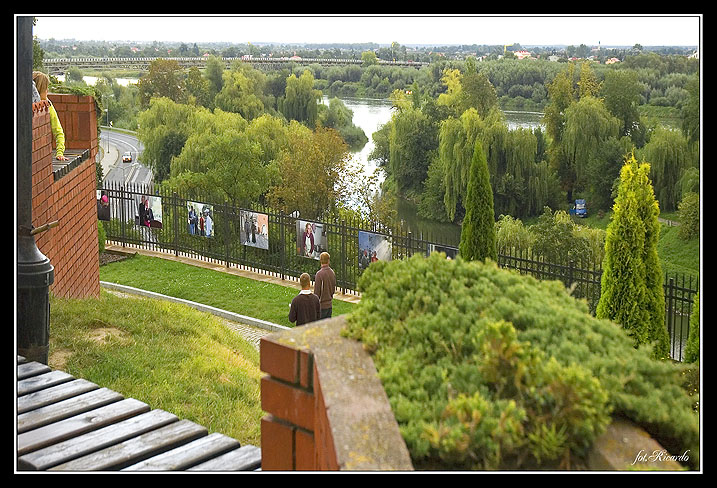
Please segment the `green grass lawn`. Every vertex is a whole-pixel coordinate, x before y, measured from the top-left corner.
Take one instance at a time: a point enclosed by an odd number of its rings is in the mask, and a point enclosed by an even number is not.
[[[239,440],[243,444],[260,445],[260,420],[263,414],[260,405],[260,385],[259,354],[255,347],[232,331],[219,318],[184,305],[161,300],[134,297],[124,298],[103,290],[99,298],[75,300],[51,298],[50,366],[146,403],[153,409],[161,409],[204,426],[211,432],[219,432]]]
[[[232,312],[268,321],[280,325],[291,327],[295,324],[288,322],[289,304],[299,291],[294,288],[270,283],[266,283],[235,275],[164,259],[145,256],[139,254],[130,259],[105,265],[100,268],[100,280],[130,286],[215,307]],[[333,299],[333,316],[341,315],[350,311],[354,304]]]
[[[157,299],[119,296],[103,289],[99,298],[76,300],[51,298],[50,366],[146,403],[152,408],[162,409],[238,440],[243,444],[260,445],[260,386],[259,353],[254,346],[229,329],[220,318],[184,305]],[[298,289],[263,282],[159,258],[137,255],[132,258],[101,266],[100,279],[201,303],[291,327],[288,321],[289,304]],[[348,312],[354,304],[334,300],[334,316]]]

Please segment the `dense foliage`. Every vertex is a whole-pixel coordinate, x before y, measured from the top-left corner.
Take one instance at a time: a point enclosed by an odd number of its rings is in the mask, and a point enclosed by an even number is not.
[[[493,203],[493,194],[490,184],[487,163],[481,146],[478,141],[475,146],[468,183],[466,199],[466,214],[462,224],[459,251],[462,257],[467,260],[483,260],[490,259],[497,262],[497,255]]]
[[[654,353],[657,358],[669,357],[669,338],[665,323],[665,303],[662,272],[657,250],[660,228],[658,220],[659,208],[649,179],[650,165],[646,163],[640,164],[632,157],[621,169],[621,181],[614,207],[613,217],[607,229],[600,299],[596,312],[597,317],[612,320],[626,329],[637,345],[654,343]]]
[[[695,297],[692,312],[690,319],[688,340],[685,349],[684,361],[687,363],[692,363],[700,360],[700,332],[699,293]]]
[[[566,466],[585,451],[613,416],[625,416],[643,426],[671,452],[680,454],[689,449],[690,462],[698,463],[699,423],[690,398],[681,386],[682,366],[652,359],[650,348],[635,348],[624,330],[610,322],[590,316],[586,304],[571,297],[560,282],[543,282],[483,262],[446,259],[440,252],[427,257],[415,256],[406,260],[373,263],[361,277],[362,301],[347,318],[346,335],[362,341],[372,356],[416,468],[499,469]]]

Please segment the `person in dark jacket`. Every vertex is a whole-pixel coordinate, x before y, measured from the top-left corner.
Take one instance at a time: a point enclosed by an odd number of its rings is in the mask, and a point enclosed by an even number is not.
[[[291,323],[296,322],[297,327],[310,322],[320,319],[320,305],[319,298],[310,290],[311,280],[308,273],[303,273],[300,277],[301,290],[297,296],[293,299],[290,305],[290,310],[288,319]]]
[[[315,275],[314,294],[318,296],[320,301],[320,319],[327,318],[332,316],[332,302],[336,287],[336,277],[334,272],[330,266],[330,256],[328,252],[321,252],[320,257],[321,268]]]

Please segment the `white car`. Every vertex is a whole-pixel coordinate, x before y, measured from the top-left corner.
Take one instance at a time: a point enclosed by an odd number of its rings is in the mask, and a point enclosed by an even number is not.
[[[132,162],[132,157],[131,152],[125,152],[122,157],[122,161],[125,162]]]

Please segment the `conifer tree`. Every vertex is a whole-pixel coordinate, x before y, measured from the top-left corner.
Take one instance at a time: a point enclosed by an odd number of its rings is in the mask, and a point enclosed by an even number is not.
[[[480,142],[476,141],[472,161],[465,202],[466,213],[462,226],[459,248],[460,254],[465,260],[478,260],[483,261],[487,258],[497,261],[495,225],[493,197],[486,158]]]
[[[654,357],[665,358],[669,352],[669,339],[665,324],[664,305],[664,292],[662,284],[662,273],[657,252],[657,244],[659,237],[659,209],[649,177],[650,165],[646,163],[639,164],[632,155],[621,170],[621,180],[614,206],[614,215],[607,229],[601,286],[601,295],[596,312],[597,317],[609,319],[621,325],[635,341],[635,345],[653,344]]]

